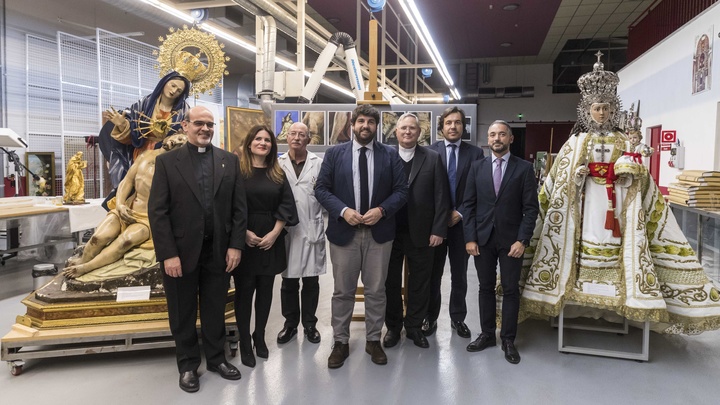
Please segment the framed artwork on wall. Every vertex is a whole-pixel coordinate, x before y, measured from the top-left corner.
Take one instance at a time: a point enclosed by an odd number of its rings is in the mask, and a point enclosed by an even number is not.
[[[237,107],[228,106],[226,111],[227,133],[227,150],[236,153],[242,145],[245,137],[253,126],[261,125],[271,126],[263,111],[259,110]]]
[[[29,171],[26,175],[27,183],[28,196],[56,196],[55,181],[55,157],[54,152],[26,152],[25,157],[25,165]],[[39,177],[38,181],[33,178],[33,174]]]

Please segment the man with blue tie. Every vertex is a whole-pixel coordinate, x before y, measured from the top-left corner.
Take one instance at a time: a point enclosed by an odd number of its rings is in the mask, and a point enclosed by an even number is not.
[[[477,352],[496,345],[496,286],[498,261],[503,296],[500,337],[506,360],[514,365],[520,362],[520,356],[514,344],[516,334],[520,298],[519,285],[523,254],[532,236],[539,209],[536,183],[532,164],[509,153],[509,147],[514,139],[509,124],[499,120],[492,123],[488,131],[488,143],[492,151],[490,156],[474,163],[469,172],[462,209],[467,253],[474,257],[479,283],[479,308],[482,333],[466,347],[469,352]]]
[[[406,203],[408,190],[407,179],[397,150],[374,141],[380,117],[379,110],[369,105],[360,105],[352,113],[351,120],[354,136],[353,141],[332,147],[326,152],[316,184],[315,196],[320,204],[328,211],[329,219],[326,235],[330,245],[330,255],[333,268],[334,288],[331,311],[334,340],[333,350],[328,359],[328,368],[340,368],[349,354],[349,336],[358,278],[362,277],[365,300],[366,350],[374,364],[387,364],[387,359],[380,342],[386,307],[385,284],[389,259],[395,234],[395,213]]]
[[[467,287],[467,268],[469,256],[466,252],[463,233],[462,216],[459,211],[463,198],[468,172],[472,163],[483,157],[482,149],[461,140],[465,130],[465,111],[455,106],[447,108],[439,118],[437,131],[445,138],[428,147],[440,154],[448,176],[449,192],[452,204],[451,214],[448,223],[447,239],[435,251],[433,267],[430,284],[430,297],[427,315],[422,327],[423,334],[428,337],[435,332],[441,305],[441,281],[447,257],[449,258],[451,274],[451,291],[449,305],[449,313],[452,327],[460,337],[471,338],[471,333],[464,321],[467,313],[466,299]]]

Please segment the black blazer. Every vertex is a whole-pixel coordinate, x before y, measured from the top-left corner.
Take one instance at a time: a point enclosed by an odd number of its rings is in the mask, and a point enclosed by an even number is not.
[[[532,165],[528,162],[515,156],[510,155],[498,195],[495,195],[493,179],[493,166],[494,154],[474,163],[469,172],[462,209],[464,232],[466,242],[475,241],[481,246],[485,246],[494,228],[500,244],[508,247],[518,240],[531,240],[539,209],[537,193],[537,186]]]
[[[429,247],[429,239],[432,234],[445,238],[447,234],[447,224],[451,208],[447,175],[439,154],[432,150],[417,146],[415,152],[408,182],[409,188],[407,208],[409,221],[408,222],[411,241],[417,247]]]
[[[166,259],[179,256],[181,263],[183,274],[193,272],[197,266],[203,242],[204,219],[199,186],[194,173],[189,148],[185,146],[158,156],[149,199],[148,213],[157,259],[161,264]],[[213,146],[214,178],[213,260],[216,270],[224,271],[226,265],[225,259],[228,248],[244,249],[247,223],[247,212],[244,182],[239,169],[238,156]]]
[[[473,162],[483,158],[484,154],[482,149],[478,147],[465,142],[461,142],[458,153],[458,157],[456,177],[456,196],[454,209],[459,209],[463,201],[467,178],[468,173]],[[447,148],[443,139],[427,147],[440,155],[447,178]],[[448,182],[448,195],[450,192],[450,187]]]

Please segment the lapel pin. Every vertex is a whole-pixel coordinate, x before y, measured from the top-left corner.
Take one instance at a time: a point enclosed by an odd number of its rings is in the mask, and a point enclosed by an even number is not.
[[[225,165],[224,166],[224,162],[221,166],[222,166],[223,169]]]

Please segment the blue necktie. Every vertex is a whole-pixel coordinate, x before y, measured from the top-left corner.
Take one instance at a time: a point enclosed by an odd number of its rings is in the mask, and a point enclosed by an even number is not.
[[[448,159],[448,179],[450,184],[451,196],[453,207],[456,207],[456,187],[457,189],[456,180],[457,170],[456,155],[455,150],[456,152],[457,145],[453,144],[449,144],[448,147],[451,147],[450,155]]]
[[[369,210],[369,193],[368,170],[367,157],[366,155],[367,147],[360,147],[360,153],[358,163],[359,163],[360,185],[360,214],[363,215]]]

